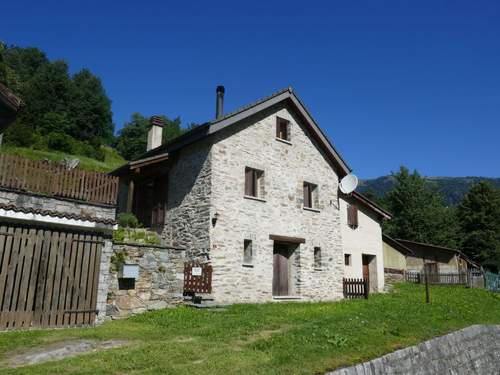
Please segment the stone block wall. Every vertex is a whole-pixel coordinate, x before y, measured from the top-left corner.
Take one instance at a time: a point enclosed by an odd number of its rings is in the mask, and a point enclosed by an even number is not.
[[[293,262],[290,293],[305,300],[334,300],[342,297],[343,258],[339,214],[337,202],[338,178],[334,169],[319,146],[309,135],[307,130],[295,113],[286,106],[272,108],[244,122],[229,127],[216,135],[211,153],[212,176],[211,199],[211,215],[217,214],[217,223],[210,226],[210,260],[213,266],[213,298],[219,303],[273,301],[272,289],[273,275],[273,242],[270,235],[304,238],[306,242],[297,246],[289,261]],[[245,166],[263,171],[263,184],[259,200],[244,196]],[[317,185],[317,195],[315,209],[303,209],[303,185],[304,181]],[[276,139],[276,116],[289,120],[290,142]],[[243,264],[243,247],[245,239],[251,240],[254,253],[252,265]],[[314,267],[314,247],[321,247],[321,267]]]
[[[360,374],[369,375],[416,374],[428,375],[449,374],[459,375],[466,374],[498,374],[500,366],[500,326],[474,325],[447,335],[436,338],[411,347],[394,352],[368,362],[330,372],[329,375],[356,375]]]
[[[0,204],[12,204],[18,207],[32,208],[69,214],[73,214],[90,217],[113,220],[115,219],[115,207],[111,206],[95,204],[89,204],[84,202],[68,199],[52,197],[15,191],[0,189]]]
[[[112,250],[108,281],[107,304],[106,308],[108,317],[124,317],[129,315],[176,305],[182,302],[183,284],[183,275],[185,255],[185,251],[180,249],[170,247],[134,244],[120,244],[114,243]],[[128,264],[139,264],[139,278],[133,282],[119,278],[119,271],[120,265],[123,261]]]
[[[203,261],[207,260],[210,247],[209,235],[211,178],[211,160],[210,155],[211,145],[209,141],[201,141],[186,147],[173,157],[174,159],[168,175],[169,181],[167,210],[164,230],[162,234],[162,243],[187,249],[187,255],[190,259]]]

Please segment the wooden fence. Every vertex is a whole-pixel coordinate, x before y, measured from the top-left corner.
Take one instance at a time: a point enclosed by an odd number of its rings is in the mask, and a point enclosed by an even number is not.
[[[352,299],[355,298],[363,298],[368,299],[369,293],[369,284],[367,279],[343,278],[343,290],[344,298]]]
[[[56,165],[40,161],[35,161],[12,155],[0,154],[0,187],[53,196],[68,198],[96,203],[116,205],[118,186],[118,178],[101,173],[87,171],[79,169],[69,170],[60,165]]]
[[[427,273],[429,284],[450,285],[467,285],[468,281],[468,276],[467,272],[462,272],[458,273]],[[425,276],[426,276],[424,272],[418,272],[406,272],[405,279],[407,282],[416,283],[425,283]]]
[[[102,236],[98,234],[58,230],[0,223],[0,330],[77,326],[91,325],[95,322],[102,240]]]
[[[485,288],[488,290],[495,292],[500,292],[500,274],[495,274],[490,272],[486,272],[485,275]]]

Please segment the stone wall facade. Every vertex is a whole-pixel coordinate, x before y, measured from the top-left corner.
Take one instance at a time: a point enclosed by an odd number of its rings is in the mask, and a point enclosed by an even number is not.
[[[80,201],[68,199],[52,197],[15,191],[0,189],[0,204],[12,204],[18,207],[32,208],[68,214],[75,214],[83,216],[114,220],[115,218],[115,207],[111,206],[95,204],[90,204]]]
[[[327,373],[331,375],[356,375],[360,374],[369,375],[416,374],[428,375],[449,374],[498,374],[500,366],[500,326],[474,325],[456,332],[421,343],[421,344],[397,351],[368,362]]]
[[[182,302],[184,261],[185,251],[177,248],[147,245],[129,244],[116,244],[112,247],[107,275],[108,288],[105,302],[107,311],[106,315],[113,318],[129,316],[129,315],[176,305]],[[119,278],[119,269],[122,262],[139,265],[139,277],[133,282]],[[103,271],[101,276],[107,273]]]
[[[206,262],[210,248],[209,234],[211,181],[211,144],[207,141],[201,141],[186,147],[176,155],[169,171],[168,198],[165,226],[162,236],[163,242],[169,245],[187,249],[187,257]]]
[[[213,266],[212,295],[215,301],[220,303],[273,301],[273,241],[270,235],[304,238],[306,242],[294,246],[291,258],[290,293],[305,300],[334,300],[342,297],[343,259],[339,212],[337,204],[338,178],[333,167],[321,149],[309,135],[307,130],[290,108],[283,106],[269,109],[258,116],[234,125],[216,134],[211,153],[212,176],[211,199],[211,215],[217,217],[216,225],[210,225],[210,260]],[[255,168],[263,172],[263,180],[258,200],[244,196],[245,167]],[[304,209],[303,204],[303,185],[305,181],[317,185],[317,196],[314,209]],[[290,142],[276,139],[276,116],[290,121]],[[244,240],[252,240],[253,259],[251,264],[243,264]],[[317,268],[314,263],[314,247],[321,248],[321,265]]]

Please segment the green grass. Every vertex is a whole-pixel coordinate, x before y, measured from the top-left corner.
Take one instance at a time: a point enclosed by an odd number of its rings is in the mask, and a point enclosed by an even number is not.
[[[25,158],[33,160],[43,160],[45,159],[58,162],[66,158],[72,159],[76,158],[80,160],[79,168],[92,171],[103,172],[109,172],[122,165],[126,162],[114,149],[106,146],[101,146],[105,156],[104,162],[84,156],[66,154],[62,152],[54,151],[37,150],[29,148],[6,146],[2,146],[0,149],[0,153],[18,155]]]
[[[93,329],[75,329],[11,332],[0,334],[0,361],[13,351],[63,340],[82,338],[131,340],[130,346],[84,355],[70,359],[15,369],[0,369],[3,374],[48,374],[63,373],[86,374],[225,374],[235,373],[254,374],[302,374],[321,373],[329,369],[362,361],[474,324],[500,324],[500,296],[483,290],[438,286],[431,288],[431,305],[424,304],[424,289],[420,286],[399,284],[391,294],[371,296],[369,300],[355,300],[330,303],[301,303],[246,305],[235,305],[222,312],[199,310],[184,307],[147,313],[124,320],[110,322]]]

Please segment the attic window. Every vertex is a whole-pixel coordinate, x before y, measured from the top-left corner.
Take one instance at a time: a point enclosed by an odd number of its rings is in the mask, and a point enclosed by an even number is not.
[[[276,129],[276,138],[281,140],[290,141],[290,134],[289,130],[290,126],[290,122],[288,120],[278,117],[277,116]]]

